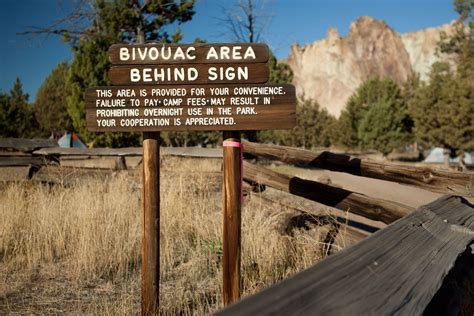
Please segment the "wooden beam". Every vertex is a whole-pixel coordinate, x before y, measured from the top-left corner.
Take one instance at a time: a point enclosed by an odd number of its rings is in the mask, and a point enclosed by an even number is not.
[[[58,146],[57,141],[50,139],[35,139],[13,138],[0,138],[0,148],[6,148],[13,149],[21,151],[32,151],[37,148],[54,147]]]
[[[242,189],[242,156],[241,137],[239,131],[223,131],[223,138],[223,227],[223,255],[222,260],[223,282],[223,303],[226,305],[236,302],[240,296],[240,286],[241,242],[241,223]]]
[[[0,156],[0,167],[13,166],[24,166],[33,165],[40,166],[44,164],[45,164],[44,158],[42,157],[26,156],[14,156],[8,157],[4,156]]]
[[[331,256],[311,267],[253,296],[248,297],[216,314],[221,316],[238,315],[396,315],[422,315],[426,310],[428,305],[442,285],[445,278],[457,263],[458,255],[466,253],[472,258],[471,250],[468,246],[474,241],[474,206],[461,197],[445,196],[424,206],[402,219],[377,232],[353,246]],[[451,302],[449,314],[461,315],[462,297]],[[464,301],[470,299],[469,292],[465,291]],[[470,276],[465,273],[464,280]]]
[[[283,208],[307,216],[307,218],[322,225],[330,224],[337,225],[346,225],[342,228],[338,229],[339,230],[338,234],[342,232],[344,238],[348,243],[346,244],[352,244],[361,240],[369,236],[371,234],[364,231],[356,228],[352,225],[361,224],[350,220],[340,217],[333,215],[324,214],[320,212],[309,209],[303,209],[274,200],[266,197],[261,194],[257,197],[268,203],[278,207],[279,208]]]
[[[375,220],[381,221],[385,223],[390,223],[408,214],[412,209],[411,207],[397,203],[375,198],[317,182],[294,177],[273,171],[267,168],[261,167],[244,161],[244,179],[272,187],[276,189],[294,194],[344,211],[348,211]]]
[[[33,152],[33,154],[38,155],[43,155],[48,156],[48,155],[71,156],[142,156],[142,147],[114,148],[90,148],[92,149],[84,148],[69,148],[55,147],[53,148],[42,148]]]
[[[474,173],[470,172],[461,172],[437,170],[427,167],[418,167],[403,165],[376,162],[355,157],[343,154],[337,154],[326,151],[313,151],[297,148],[282,146],[244,142],[244,151],[254,155],[282,161],[286,163],[315,167],[335,171],[348,173],[353,175],[385,180],[418,187],[431,191],[439,193],[446,193],[470,196],[474,195]]]
[[[158,314],[159,306],[159,264],[160,254],[159,250],[160,238],[160,164],[160,133],[143,133],[143,174],[142,197],[142,245],[141,252],[142,258],[141,281],[141,291],[142,295],[141,310],[141,315],[153,315]]]
[[[36,155],[53,156],[79,156],[83,157],[96,156],[124,156],[129,157],[138,156],[142,156],[142,147],[116,148],[93,148],[89,149],[75,148],[66,148],[56,147],[54,148],[43,148],[35,151],[32,153]],[[187,147],[161,147],[160,154],[163,155],[168,155],[184,157],[209,158],[222,158],[222,150],[218,148]]]

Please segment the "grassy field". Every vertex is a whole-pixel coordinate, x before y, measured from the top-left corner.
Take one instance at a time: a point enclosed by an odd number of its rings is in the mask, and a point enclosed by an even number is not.
[[[140,179],[125,173],[118,173],[105,181],[98,179],[78,183],[72,186],[34,184],[30,183],[4,184],[0,185],[0,313],[42,314],[75,313],[122,315],[139,314],[140,286],[141,196]],[[207,315],[221,307],[221,206],[221,162],[217,160],[166,158],[162,161],[161,182],[160,252],[160,310],[162,315]],[[252,294],[311,265],[326,255],[326,248],[321,237],[323,228],[315,224],[306,225],[305,229],[288,229],[288,224],[296,212],[264,202],[258,195],[246,196],[242,217],[242,271],[243,295]]]

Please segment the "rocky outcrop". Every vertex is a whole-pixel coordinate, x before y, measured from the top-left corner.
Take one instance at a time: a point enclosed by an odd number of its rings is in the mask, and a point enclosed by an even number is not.
[[[428,72],[432,61],[436,61],[435,52],[440,30],[434,31],[429,29],[401,36],[382,21],[367,17],[361,17],[351,24],[349,34],[345,37],[340,37],[336,29],[330,29],[326,38],[302,47],[293,44],[287,61],[294,73],[294,82],[299,97],[317,100],[321,107],[325,108],[338,118],[348,99],[362,82],[373,76],[388,77],[400,83],[406,80],[413,70],[422,72],[423,79]]]
[[[431,69],[431,65],[435,62],[442,60],[454,63],[453,57],[437,52],[437,45],[440,39],[441,32],[444,32],[448,36],[452,35],[455,29],[454,21],[452,23],[443,25],[439,27],[425,29],[414,32],[406,33],[401,35],[402,40],[410,58],[410,63],[414,72],[420,73],[420,78],[425,81],[428,80],[428,75]]]

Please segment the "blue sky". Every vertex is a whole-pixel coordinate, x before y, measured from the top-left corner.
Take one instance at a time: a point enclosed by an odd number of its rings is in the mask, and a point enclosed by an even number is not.
[[[279,59],[288,57],[291,44],[297,43],[301,46],[322,38],[330,27],[336,27],[343,36],[347,34],[350,23],[362,15],[366,15],[383,20],[395,30],[402,33],[449,23],[457,17],[450,0],[267,0],[266,6],[272,18],[262,37]],[[56,36],[30,38],[15,34],[25,30],[29,26],[48,26],[55,20],[65,16],[72,9],[71,0],[0,0],[0,26],[3,31],[3,38],[0,44],[0,91],[9,91],[18,76],[23,83],[24,89],[30,96],[30,101],[34,101],[37,90],[44,80],[58,63],[64,60],[70,61],[72,57],[69,47]],[[197,37],[213,42],[228,42],[233,40],[223,35],[223,29],[217,18],[222,15],[222,7],[229,8],[236,2],[232,0],[197,0],[196,13],[192,20],[180,26],[184,34],[184,42],[191,42]]]

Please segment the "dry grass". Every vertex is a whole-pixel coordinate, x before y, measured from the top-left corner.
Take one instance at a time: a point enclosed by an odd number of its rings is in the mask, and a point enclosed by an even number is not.
[[[46,314],[50,313],[135,314],[139,312],[140,290],[139,280],[140,258],[140,195],[139,180],[124,174],[119,174],[106,181],[95,179],[71,187],[34,184],[29,183],[4,185],[0,192],[0,314],[17,313]],[[160,308],[162,315],[187,314],[207,314],[221,307],[221,196],[220,161],[206,160],[167,158],[162,165],[161,179]],[[244,295],[254,293],[312,264],[324,256],[318,228],[286,234],[283,228],[294,213],[265,203],[256,195],[246,199],[242,221],[242,271]]]

